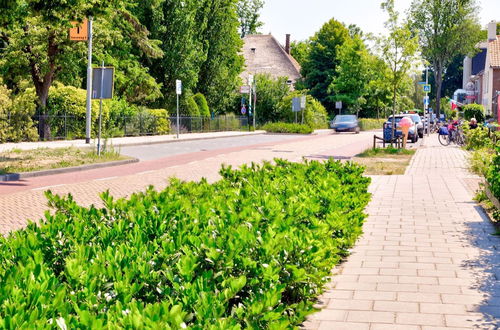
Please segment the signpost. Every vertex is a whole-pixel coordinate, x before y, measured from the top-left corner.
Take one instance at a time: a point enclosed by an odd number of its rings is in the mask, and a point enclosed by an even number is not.
[[[336,104],[336,109],[340,110],[339,111],[339,115],[341,115],[342,103],[342,101],[337,101]]]
[[[431,91],[431,85],[430,85],[426,83],[426,84],[423,85],[423,91],[426,93],[430,93]]]
[[[92,92],[91,88],[92,84],[92,48],[93,34],[92,30],[93,22],[93,18],[90,16],[88,20],[84,20],[82,24],[76,23],[78,22],[73,23],[73,28],[70,28],[69,32],[69,36],[70,40],[77,41],[88,41],[88,51],[87,74],[87,80],[86,115],[86,143],[89,144],[91,136],[91,106]]]
[[[240,87],[240,94],[250,94],[250,86],[248,85],[244,85]]]
[[[101,142],[102,120],[102,105],[103,99],[111,99],[113,96],[114,67],[105,67],[103,60],[101,68],[94,68],[92,75],[97,79],[93,79],[92,84],[92,99],[100,99],[99,119],[97,151],[100,157],[101,151]]]
[[[177,138],[179,138],[180,127],[179,112],[179,97],[182,93],[182,81],[180,80],[176,80],[176,87],[177,105],[177,121],[176,119],[177,125]]]

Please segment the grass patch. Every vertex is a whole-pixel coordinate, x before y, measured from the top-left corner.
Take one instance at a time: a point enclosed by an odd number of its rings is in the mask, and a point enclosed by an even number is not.
[[[415,154],[416,150],[398,149],[392,147],[384,148],[367,149],[362,153],[353,158],[353,161],[357,162],[365,167],[365,173],[369,175],[400,175],[404,174],[406,169],[409,164],[412,157]]]
[[[72,147],[54,149],[42,148],[31,150],[24,150],[16,149],[6,152],[0,153],[0,174],[29,172],[52,169],[78,166],[83,165],[129,159],[129,157],[121,155],[114,150],[102,152],[100,158],[95,151],[85,147],[85,149]]]

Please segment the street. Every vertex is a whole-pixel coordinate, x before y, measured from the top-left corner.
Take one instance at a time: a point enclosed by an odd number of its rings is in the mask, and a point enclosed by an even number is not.
[[[281,158],[298,161],[304,158],[320,160],[332,157],[339,159],[347,159],[361,152],[372,145],[373,132],[363,132],[359,134],[333,134],[329,131],[324,131],[320,134],[308,136],[286,135],[265,135],[194,141],[131,147],[123,147],[123,152],[145,160],[137,163],[101,169],[39,177],[0,183],[0,231],[4,233],[24,227],[27,219],[39,220],[47,208],[44,191],[48,190],[61,195],[71,193],[76,201],[84,205],[94,204],[100,206],[99,193],[109,190],[114,197],[125,197],[135,192],[142,191],[150,185],[160,189],[166,186],[170,177],[176,177],[183,180],[198,180],[205,176],[210,182],[218,179],[218,171],[222,164],[237,166],[247,163]]]

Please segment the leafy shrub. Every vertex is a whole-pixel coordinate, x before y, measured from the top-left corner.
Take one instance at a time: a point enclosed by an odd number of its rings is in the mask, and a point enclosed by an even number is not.
[[[25,90],[12,99],[10,91],[0,82],[0,142],[36,141],[38,137],[36,126],[31,117],[35,114],[36,108],[36,97],[34,91],[31,89]]]
[[[486,177],[489,184],[492,192],[497,199],[500,199],[500,146],[496,146],[494,150],[494,155],[491,163],[488,169]]]
[[[465,142],[466,142],[465,147],[468,150],[476,150],[484,148],[493,148],[493,141],[489,134],[488,130],[481,127],[474,129],[470,129],[467,123],[462,126],[464,133],[466,137]]]
[[[365,207],[369,199],[367,190],[370,179],[362,176],[362,169],[359,165],[332,161],[298,163],[276,160],[276,166],[270,164],[245,166],[239,172],[226,167],[221,170],[222,181],[210,185],[204,180],[198,183],[185,183],[175,180],[165,190],[158,192],[152,188],[143,193],[135,193],[128,199],[115,200],[107,193],[102,194],[104,208],[78,206],[71,196],[61,198],[48,193],[50,204],[57,209],[54,214],[46,213],[46,220],[39,225],[32,223],[25,229],[11,233],[8,239],[0,235],[0,323],[3,328],[45,328],[52,324],[64,328],[157,328],[232,329],[291,328],[301,323],[307,314],[312,312],[315,298],[320,294],[333,266],[345,255],[361,233]]]
[[[494,153],[491,148],[476,148],[471,154],[469,160],[470,169],[475,173],[479,175],[486,176],[490,167],[492,163]]]
[[[315,129],[326,128],[328,127],[327,115],[327,111],[321,103],[311,96],[307,94],[306,99],[306,108],[304,111],[304,123]],[[283,98],[277,105],[277,112],[276,117],[272,119],[276,121],[293,122],[295,118],[295,114],[292,110],[292,101],[294,97],[301,97],[302,93],[297,91],[291,93]],[[297,114],[299,120],[302,120],[302,112]]]
[[[86,90],[77,88],[72,86],[67,86],[57,83],[51,87],[47,101],[51,136],[55,137],[74,138],[81,138],[85,137],[86,121]],[[92,128],[93,136],[97,136],[99,117],[99,101],[93,99],[92,104]],[[109,100],[104,100],[102,110],[102,126],[105,127],[109,119]]]
[[[194,117],[198,117],[200,116],[200,112],[199,108],[197,104],[192,96],[188,97],[187,97],[185,101],[185,105],[184,114],[187,116]]]
[[[382,129],[384,124],[386,120],[384,119],[363,118],[362,118],[360,118],[359,121],[360,130],[365,131],[377,129]]]
[[[137,113],[131,117],[127,117],[124,128],[124,134],[128,136],[149,135],[162,134],[166,134],[170,133],[171,128],[167,110],[163,109],[148,109],[143,107],[139,107]]]
[[[200,93],[198,93],[193,96],[193,98],[194,100],[198,106],[199,110],[200,116],[205,117],[209,117],[210,115],[210,110],[206,99],[204,95]]]
[[[313,128],[312,128],[308,125],[299,124],[291,123],[285,123],[280,122],[276,123],[268,123],[263,126],[262,129],[268,132],[277,133],[287,133],[306,134],[310,134],[313,132]]]
[[[469,119],[474,118],[480,123],[484,122],[485,118],[484,113],[484,106],[480,104],[468,104],[463,107],[463,115],[466,120],[471,120]]]
[[[166,134],[170,133],[170,122],[168,113],[166,109],[147,109],[148,113],[154,118],[152,125],[151,131],[157,134]]]

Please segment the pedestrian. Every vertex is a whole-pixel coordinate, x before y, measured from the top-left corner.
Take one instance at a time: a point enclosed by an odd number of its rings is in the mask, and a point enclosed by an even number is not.
[[[471,118],[469,124],[469,128],[472,129],[476,129],[478,127],[477,120],[475,118]]]

